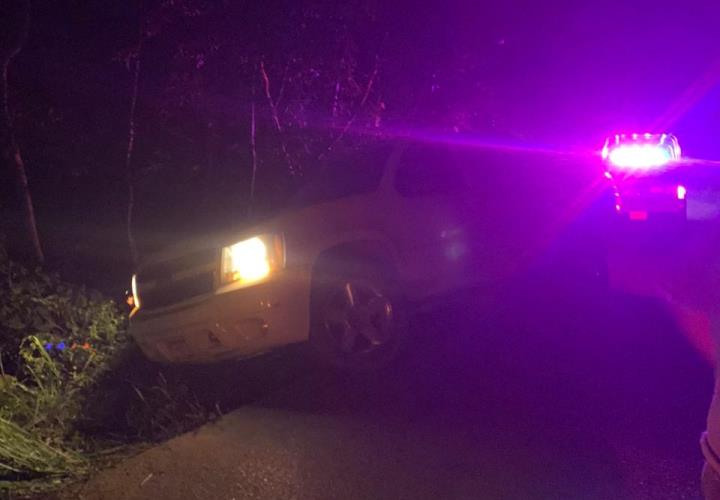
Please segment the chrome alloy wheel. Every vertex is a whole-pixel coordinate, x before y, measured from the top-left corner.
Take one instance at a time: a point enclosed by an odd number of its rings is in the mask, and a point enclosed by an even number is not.
[[[394,314],[391,300],[372,284],[353,279],[339,283],[335,290],[329,296],[322,311],[323,325],[332,340],[334,349],[343,356],[362,356],[377,350],[390,342],[393,338]]]

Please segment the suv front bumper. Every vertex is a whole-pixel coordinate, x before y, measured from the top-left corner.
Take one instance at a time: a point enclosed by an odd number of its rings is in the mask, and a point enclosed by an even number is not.
[[[148,311],[141,308],[130,320],[130,333],[146,356],[152,360],[167,363],[209,363],[225,359],[249,357],[280,346],[307,340],[309,332],[310,277],[298,276],[287,272],[268,282],[232,291],[199,297],[161,309]]]

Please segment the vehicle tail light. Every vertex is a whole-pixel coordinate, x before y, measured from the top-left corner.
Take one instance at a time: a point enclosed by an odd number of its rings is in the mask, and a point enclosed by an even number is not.
[[[676,191],[678,201],[679,200],[684,200],[686,199],[687,191],[686,187],[682,185],[678,185]]]

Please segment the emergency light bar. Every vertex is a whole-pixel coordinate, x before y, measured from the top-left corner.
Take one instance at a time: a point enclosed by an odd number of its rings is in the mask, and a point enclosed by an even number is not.
[[[617,134],[607,139],[601,153],[603,159],[612,166],[624,170],[646,170],[661,167],[680,158],[680,149],[677,139],[671,134]]]

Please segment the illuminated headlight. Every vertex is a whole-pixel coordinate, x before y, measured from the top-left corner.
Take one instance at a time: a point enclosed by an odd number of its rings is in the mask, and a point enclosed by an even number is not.
[[[284,253],[282,238],[275,235],[263,235],[244,240],[224,248],[222,254],[221,280],[222,284],[238,283],[244,285],[252,284],[265,280],[275,271],[282,266]]]

